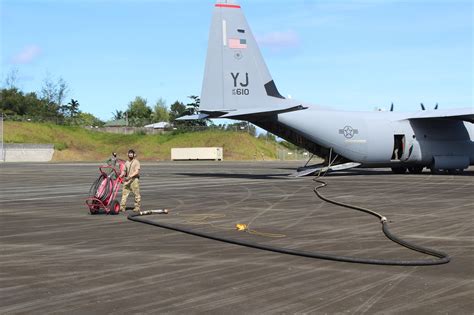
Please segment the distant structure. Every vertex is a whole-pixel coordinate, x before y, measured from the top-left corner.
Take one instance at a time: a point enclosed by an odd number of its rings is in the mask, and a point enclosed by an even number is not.
[[[119,120],[114,120],[106,122],[104,125],[104,127],[127,127],[128,124],[127,123],[126,119],[117,119]]]
[[[223,161],[223,147],[196,147],[192,148],[171,148],[171,160],[174,161],[199,160],[206,160]]]
[[[164,130],[171,127],[171,124],[168,122],[167,122],[161,121],[163,122],[159,122],[151,124],[145,125],[144,128],[150,128],[155,129]]]
[[[3,156],[4,162],[48,162],[52,160],[54,152],[54,144],[35,144],[17,143],[15,144],[6,144],[3,149]]]

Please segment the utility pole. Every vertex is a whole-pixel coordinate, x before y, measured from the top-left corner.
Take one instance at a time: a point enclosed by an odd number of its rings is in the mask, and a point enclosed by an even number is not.
[[[5,161],[5,157],[3,133],[3,113],[1,113],[0,116],[0,161]]]

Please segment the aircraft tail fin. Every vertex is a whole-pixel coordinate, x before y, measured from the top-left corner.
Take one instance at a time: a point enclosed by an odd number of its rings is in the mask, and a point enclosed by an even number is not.
[[[290,100],[286,100],[279,92],[269,72],[253,35],[248,25],[240,6],[235,3],[223,3],[218,1],[215,5],[210,29],[207,56],[201,96],[201,110],[209,112],[228,112],[261,108],[270,109],[295,105]]]

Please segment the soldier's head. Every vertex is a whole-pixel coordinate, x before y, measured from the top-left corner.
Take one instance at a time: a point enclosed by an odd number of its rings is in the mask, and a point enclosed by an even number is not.
[[[131,148],[128,152],[128,156],[129,160],[133,160],[136,156],[136,154],[134,150],[132,149]]]
[[[112,156],[115,157],[117,157],[117,153],[116,152],[112,152]]]

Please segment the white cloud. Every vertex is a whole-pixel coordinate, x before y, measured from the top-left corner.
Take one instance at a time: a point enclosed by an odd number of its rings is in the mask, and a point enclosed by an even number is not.
[[[14,64],[27,64],[31,63],[41,54],[42,50],[38,45],[30,45],[25,47],[24,46],[23,50],[12,57],[11,62]]]

